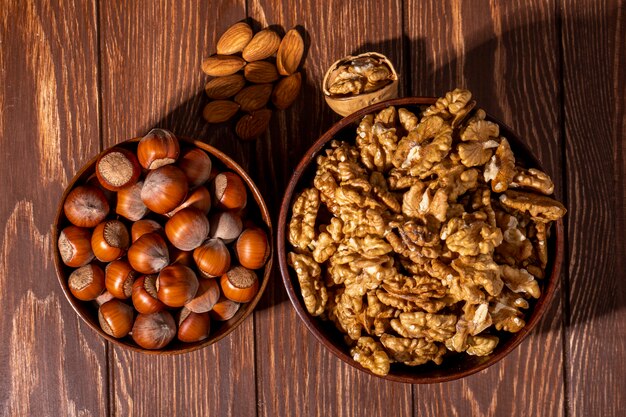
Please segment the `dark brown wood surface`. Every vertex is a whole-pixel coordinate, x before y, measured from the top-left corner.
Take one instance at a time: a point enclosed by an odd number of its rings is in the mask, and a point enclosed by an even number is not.
[[[626,354],[625,170],[626,160],[626,12],[623,0],[542,0],[522,1],[470,0],[320,1],[316,0],[164,1],[34,1],[0,0],[0,134],[2,193],[0,204],[0,416],[129,416],[133,415],[332,416],[621,416],[626,412]],[[307,331],[288,302],[277,268],[257,311],[229,336],[210,348],[177,357],[147,356],[111,346],[82,323],[65,300],[53,273],[51,229],[56,203],[69,179],[99,150],[158,126],[205,140],[228,153],[248,170],[262,190],[274,218],[291,171],[310,144],[338,118],[326,106],[318,88],[325,69],[340,56],[363,51],[378,51],[391,57],[402,79],[401,95],[439,95],[459,85],[471,89],[482,107],[512,127],[538,156],[556,182],[556,193],[569,209],[566,221],[567,254],[558,294],[548,314],[526,341],[499,364],[463,380],[441,384],[413,386],[386,382],[353,369],[330,354]],[[249,17],[257,27],[275,24],[287,30],[296,24],[304,28],[309,46],[302,95],[290,109],[274,114],[269,131],[256,142],[242,143],[227,126],[208,127],[201,118],[205,77],[200,70],[201,58],[214,52],[217,38],[231,24]]]
[[[412,49],[420,52],[411,56],[410,67],[417,68],[411,78],[412,94],[437,95],[449,85],[461,85],[473,91],[479,104],[510,127],[522,137],[540,159],[555,182],[556,195],[562,198],[562,137],[559,124],[559,86],[558,37],[554,2],[544,0],[536,1],[496,2],[483,0],[468,2],[432,2],[430,13],[422,13],[419,1],[411,1],[407,9],[408,32],[415,45]],[[414,402],[419,415],[433,416],[448,415],[496,415],[561,416],[566,414],[563,366],[562,293],[557,292],[554,303],[539,326],[518,349],[492,368],[466,379],[445,384],[415,387]],[[442,22],[431,18],[432,14],[449,17]]]

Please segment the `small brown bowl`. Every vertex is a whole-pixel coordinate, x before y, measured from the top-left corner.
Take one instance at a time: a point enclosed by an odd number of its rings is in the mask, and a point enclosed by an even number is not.
[[[377,376],[353,360],[344,341],[344,335],[337,330],[332,323],[310,315],[307,311],[302,298],[297,278],[287,263],[288,242],[286,244],[286,231],[294,196],[305,186],[310,186],[315,173],[315,159],[331,140],[336,139],[354,143],[358,122],[367,114],[379,111],[391,105],[417,111],[436,102],[436,98],[413,97],[388,100],[364,108],[339,121],[319,138],[306,153],[296,168],[288,184],[282,203],[278,221],[277,234],[278,261],[282,277],[290,299],[297,313],[308,329],[316,338],[338,358],[361,371]],[[422,384],[444,382],[465,377],[480,371],[496,363],[516,348],[537,324],[549,306],[554,294],[560,275],[564,249],[563,228],[562,220],[558,220],[548,241],[549,251],[549,262],[546,268],[546,277],[540,281],[542,294],[538,300],[529,301],[531,305],[526,316],[527,324],[517,333],[499,332],[500,342],[492,354],[484,357],[461,355],[446,356],[442,364],[438,365],[430,363],[412,368],[401,364],[393,364],[389,374],[381,377],[392,381],[415,384]],[[501,134],[507,138],[517,158],[528,167],[533,167],[543,170],[541,165],[522,141],[505,125],[488,115],[488,119],[499,124]]]
[[[250,315],[259,301],[269,281],[273,261],[274,251],[272,239],[267,238],[270,243],[270,253],[261,277],[259,272],[260,285],[257,295],[249,302],[241,306],[235,315],[227,321],[222,322],[211,320],[211,332],[209,338],[199,342],[189,343],[180,342],[176,338],[163,349],[151,350],[142,348],[134,342],[130,336],[117,339],[105,333],[99,325],[97,307],[94,302],[80,301],[73,296],[68,287],[68,278],[72,268],[66,266],[61,259],[56,243],[61,230],[70,224],[64,214],[63,204],[69,192],[76,186],[84,183],[94,174],[96,161],[106,150],[91,160],[79,171],[68,185],[61,198],[53,226],[54,252],[54,261],[59,283],[69,303],[82,320],[98,334],[114,344],[134,351],[151,354],[177,354],[190,352],[211,345],[228,335]],[[251,219],[259,226],[263,225],[269,237],[273,235],[270,214],[259,190],[250,177],[235,161],[219,150],[201,141],[179,137],[182,146],[199,148],[207,152],[212,158],[213,166],[224,170],[228,169],[236,173],[242,178],[248,189],[248,201],[246,219]],[[114,145],[135,151],[140,138],[136,138]]]

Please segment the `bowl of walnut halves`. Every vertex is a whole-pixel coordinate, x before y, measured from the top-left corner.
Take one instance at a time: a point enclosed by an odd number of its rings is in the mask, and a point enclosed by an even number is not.
[[[555,186],[538,161],[513,132],[477,106],[469,91],[457,89],[440,98],[401,98],[371,105],[341,120],[324,134],[308,151],[296,169],[284,196],[278,223],[279,264],[287,292],[297,312],[313,335],[343,361],[365,372],[391,380],[410,383],[428,383],[448,381],[475,373],[497,362],[514,349],[534,327],[548,307],[559,278],[563,254],[563,218],[567,209],[551,196]]]

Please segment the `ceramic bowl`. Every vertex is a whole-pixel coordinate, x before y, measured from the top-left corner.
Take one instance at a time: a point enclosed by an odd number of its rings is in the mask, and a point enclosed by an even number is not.
[[[377,112],[389,106],[404,107],[416,112],[434,103],[436,98],[413,97],[388,100],[364,108],[342,119],[321,136],[305,154],[298,165],[288,184],[282,203],[277,228],[277,249],[279,266],[288,295],[298,315],[315,338],[341,360],[360,370],[375,375],[352,359],[342,333],[337,330],[333,323],[310,315],[305,308],[296,274],[287,263],[287,253],[292,249],[286,238],[288,221],[291,217],[291,209],[294,197],[304,188],[311,186],[316,166],[315,157],[322,152],[333,139],[344,140],[354,143],[356,134],[356,127],[364,115]],[[484,357],[472,356],[464,354],[446,356],[441,366],[430,363],[412,368],[401,364],[393,364],[388,375],[381,377],[388,380],[409,383],[430,383],[450,381],[476,373],[498,362],[518,346],[537,324],[549,306],[559,279],[563,256],[564,245],[562,220],[558,220],[553,226],[549,243],[549,262],[546,269],[546,277],[540,281],[542,294],[538,300],[529,300],[531,305],[526,314],[526,326],[517,333],[498,332],[500,342],[492,354]],[[504,124],[488,116],[488,119],[499,124],[501,134],[508,139],[517,159],[528,167],[533,167],[543,170],[538,160],[520,139]]]
[[[163,349],[155,350],[144,349],[135,343],[130,336],[119,339],[110,336],[101,329],[98,319],[98,308],[95,302],[80,301],[73,296],[68,287],[68,278],[73,268],[67,267],[62,261],[56,244],[61,230],[70,224],[64,214],[63,204],[69,192],[75,187],[86,182],[94,173],[96,161],[106,150],[95,157],[78,172],[69,184],[61,197],[53,228],[53,238],[55,243],[54,260],[59,283],[68,301],[80,318],[99,335],[116,345],[136,351],[151,354],[177,354],[193,351],[211,345],[228,335],[250,315],[259,301],[269,281],[273,258],[272,225],[268,209],[259,190],[245,170],[223,152],[201,141],[179,137],[181,148],[190,148],[197,147],[208,153],[212,160],[214,167],[221,171],[229,170],[238,174],[243,180],[247,187],[248,195],[248,201],[246,209],[246,219],[250,219],[257,225],[265,229],[270,243],[270,252],[267,262],[263,268],[256,271],[260,282],[258,294],[249,302],[242,305],[234,316],[226,322],[211,320],[211,331],[209,337],[203,341],[191,343],[183,343],[175,339]],[[114,146],[136,151],[138,140],[137,137]]]

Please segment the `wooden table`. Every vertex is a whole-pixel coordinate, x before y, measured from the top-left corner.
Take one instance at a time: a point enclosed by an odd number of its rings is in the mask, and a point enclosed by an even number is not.
[[[260,415],[380,416],[623,416],[626,411],[626,333],[624,183],[626,120],[626,12],[623,0],[551,0],[513,1],[480,0],[328,1],[308,0],[190,1],[64,1],[0,0],[0,116],[2,199],[0,203],[1,258],[0,283],[0,416]],[[526,341],[502,362],[476,375],[446,384],[415,386],[384,382],[345,365],[323,348],[306,330],[288,301],[277,269],[257,311],[226,339],[201,351],[174,357],[156,357],[133,353],[105,342],[76,317],[58,286],[52,262],[51,226],[58,199],[69,180],[97,151],[158,126],[205,140],[227,152],[247,168],[262,189],[275,219],[284,187],[297,161],[310,144],[338,118],[324,105],[319,86],[324,70],[336,59],[350,53],[375,50],[390,56],[401,75],[401,95],[439,95],[459,85],[471,89],[481,106],[512,127],[538,155],[557,184],[556,193],[569,209],[566,219],[566,259],[559,292],[545,319]],[[310,40],[303,93],[291,110],[274,114],[270,131],[256,142],[242,143],[228,127],[207,127],[200,115],[206,78],[200,70],[201,59],[213,52],[217,38],[230,24],[247,17],[264,25],[304,26]]]

